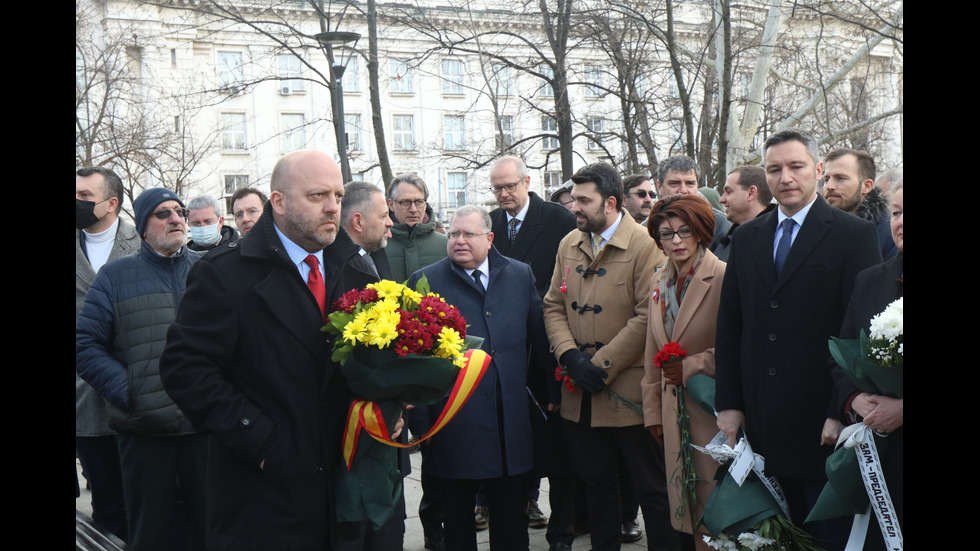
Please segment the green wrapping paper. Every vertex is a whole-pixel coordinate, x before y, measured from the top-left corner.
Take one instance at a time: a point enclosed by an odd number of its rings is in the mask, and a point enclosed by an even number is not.
[[[379,403],[387,430],[392,430],[403,411],[403,404],[426,405],[438,402],[451,390],[460,370],[447,359],[411,355],[399,358],[393,351],[360,348],[355,348],[340,369],[355,396]],[[398,449],[379,442],[363,431],[360,435],[350,470],[341,465],[335,472],[335,500],[338,522],[356,522],[368,519],[373,529],[378,529],[390,518],[396,503],[402,498],[403,480],[398,465]]]

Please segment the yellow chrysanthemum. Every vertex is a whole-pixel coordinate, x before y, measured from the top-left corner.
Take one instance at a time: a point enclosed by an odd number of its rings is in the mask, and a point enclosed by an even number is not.
[[[372,316],[379,317],[383,314],[396,312],[399,308],[399,304],[396,297],[389,296],[382,300],[374,303],[372,310]]]
[[[384,319],[380,319],[368,327],[368,344],[380,348],[384,348],[388,346],[398,337],[397,328],[397,323],[386,322]]]
[[[392,296],[396,299],[400,297],[405,287],[404,285],[388,280],[381,280],[381,281],[367,285],[367,288],[374,289],[382,299]]]
[[[422,299],[422,295],[419,293],[411,289],[406,287],[404,290],[403,295],[407,306],[411,307],[417,307],[420,303]]]
[[[356,313],[353,321],[356,321],[360,323],[365,327],[371,323],[375,317],[371,313],[372,308],[368,308],[360,311]]]
[[[377,312],[377,324],[388,325],[397,327],[401,319],[397,309],[392,309],[391,311],[383,310]]]
[[[443,326],[437,339],[438,344],[435,352],[436,356],[446,358],[452,359],[460,355],[464,341],[456,330]]]
[[[342,335],[343,340],[352,344],[356,344],[358,340],[363,338],[362,335],[364,334],[366,327],[364,322],[355,318],[355,319],[349,322],[344,328]]]

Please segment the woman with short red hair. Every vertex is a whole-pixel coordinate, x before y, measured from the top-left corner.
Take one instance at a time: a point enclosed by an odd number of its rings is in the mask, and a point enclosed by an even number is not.
[[[642,390],[645,426],[665,448],[665,461],[672,525],[679,533],[694,534],[694,546],[698,549],[709,549],[701,536],[708,534],[702,526],[697,533],[694,529],[713,488],[713,475],[718,465],[708,456],[688,448],[687,470],[681,453],[683,449],[678,421],[678,392],[682,392],[690,426],[689,443],[706,446],[718,431],[713,412],[702,409],[685,388],[690,377],[701,374],[713,378],[715,373],[714,350],[716,320],[726,265],[707,249],[714,232],[714,217],[710,205],[702,197],[691,195],[674,195],[663,198],[653,205],[647,230],[668,257],[668,263],[654,275],[648,313],[648,324]],[[676,343],[683,352],[673,354],[683,358],[665,362],[667,343]]]

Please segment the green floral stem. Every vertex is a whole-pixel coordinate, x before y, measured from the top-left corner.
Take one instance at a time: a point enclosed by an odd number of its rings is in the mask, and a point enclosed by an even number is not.
[[[631,401],[612,389],[608,386],[604,386],[603,389],[613,397],[618,400],[622,401],[636,413],[642,416],[643,412],[642,407]]]
[[[696,515],[695,506],[698,501],[696,490],[698,480],[695,468],[692,449],[690,420],[684,399],[684,384],[677,384],[676,389],[678,412],[677,422],[679,426],[680,444],[680,456],[682,472],[682,489],[680,502],[675,512],[680,518],[684,518],[685,509],[690,505],[692,518]]]

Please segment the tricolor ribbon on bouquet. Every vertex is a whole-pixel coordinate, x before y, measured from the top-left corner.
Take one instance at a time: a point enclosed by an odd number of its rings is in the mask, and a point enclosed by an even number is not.
[[[363,428],[369,435],[379,442],[395,448],[407,448],[414,444],[404,444],[391,440],[378,403],[356,398],[350,407],[343,437],[343,453],[346,466],[350,470],[360,434]],[[426,440],[441,430],[459,411],[472,394],[484,375],[491,361],[490,356],[480,349],[469,349],[464,354],[464,365],[461,369],[446,404],[432,428],[424,435],[419,438],[418,443]]]
[[[742,437],[736,445],[734,449],[727,444],[727,438],[723,432],[719,432],[707,446],[703,447],[692,444],[694,448],[709,455],[715,460],[723,464],[729,459],[734,459],[728,470],[740,488],[748,475],[749,471],[754,471],[760,480],[778,504],[786,518],[790,518],[788,506],[785,496],[778,482],[775,478],[767,476],[764,472],[765,461],[763,456],[753,452],[746,437]]]
[[[873,432],[868,426],[862,423],[855,423],[843,429],[836,445],[855,450],[859,468],[869,499],[869,509],[874,511],[881,529],[886,549],[903,550],[903,536],[897,521],[896,511],[886,484]],[[845,551],[859,550],[863,548],[870,517],[870,510],[862,514],[855,515]]]

